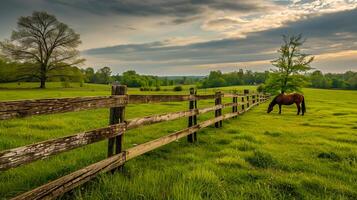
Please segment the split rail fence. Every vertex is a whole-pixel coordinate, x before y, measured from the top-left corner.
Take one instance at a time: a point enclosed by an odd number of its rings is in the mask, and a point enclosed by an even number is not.
[[[127,161],[138,156],[184,137],[187,136],[188,143],[197,141],[197,131],[214,124],[216,128],[222,127],[222,121],[234,117],[247,111],[253,107],[266,101],[270,96],[266,94],[256,93],[250,93],[245,89],[243,94],[225,94],[221,92],[217,92],[212,95],[197,95],[197,92],[191,87],[189,95],[128,95],[126,86],[120,85],[112,85],[112,96],[86,97],[28,100],[0,102],[0,120],[46,114],[60,113],[78,111],[101,108],[110,108],[109,126],[79,133],[69,136],[45,141],[11,149],[0,152],[0,172],[26,164],[93,143],[108,139],[108,158],[71,173],[13,198],[26,200],[33,199],[52,199],[58,197],[93,178],[100,173],[111,171],[119,168]],[[161,122],[174,120],[188,116],[188,128],[176,132],[148,142],[123,150],[122,148],[124,133],[128,130],[143,126]],[[167,102],[174,102],[177,101],[189,101],[189,110],[125,120],[125,106],[128,104],[133,104]],[[197,109],[197,100],[215,99],[215,105],[211,107]],[[211,119],[197,123],[197,115],[206,113],[215,111],[215,117]],[[222,114],[222,108],[232,107],[232,112],[226,114]],[[226,97],[232,98],[232,102],[223,104],[221,100]]]

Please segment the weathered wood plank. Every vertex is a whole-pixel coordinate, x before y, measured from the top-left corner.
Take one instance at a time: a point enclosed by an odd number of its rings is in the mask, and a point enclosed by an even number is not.
[[[231,118],[237,115],[237,113],[229,113],[203,122],[193,126],[171,134],[134,147],[130,148],[123,152],[96,163],[72,173],[62,177],[58,179],[13,198],[13,200],[47,199],[51,199],[57,197],[74,188],[88,181],[93,178],[100,173],[109,171],[118,167],[123,164],[127,160],[129,160],[150,151],[170,143],[195,132],[201,129],[211,125],[219,121]]]
[[[128,100],[127,96],[123,95],[117,95],[115,96],[84,97],[67,98],[53,99],[25,100],[19,101],[14,101],[0,102],[0,120],[9,119],[19,117],[24,117],[33,115],[37,115],[59,113],[86,110],[99,108],[110,107],[119,107],[127,105]]]
[[[129,95],[129,102],[130,104],[145,103],[151,103],[166,102],[185,101],[191,100],[190,99],[190,95]]]
[[[140,126],[153,124],[156,123],[178,119],[184,117],[188,117],[196,114],[203,113],[198,110],[193,109],[195,110],[181,111],[172,113],[162,114],[150,116],[139,118],[132,119],[127,122],[127,127],[128,129],[132,129]],[[204,110],[202,109],[203,112],[207,112],[208,109]]]
[[[127,160],[134,158],[147,152],[162,146],[168,144],[181,138],[196,132],[201,129],[209,126],[214,124],[219,121],[231,118],[237,115],[239,113],[227,113],[229,114],[222,115],[216,118],[210,119],[182,130],[176,132],[171,134],[139,145],[126,150],[126,156]]]
[[[170,121],[184,117],[187,117],[201,114],[231,106],[233,104],[231,103],[200,109],[195,109],[186,111],[182,111],[139,118],[132,119],[125,123],[117,124],[110,126],[88,131],[65,137],[41,142],[0,152],[0,171],[3,171],[12,168],[38,160],[47,158],[50,156],[77,148],[109,138],[120,135],[126,130],[137,128],[137,127],[166,121]]]
[[[13,198],[13,200],[51,199],[59,196],[88,181],[96,176],[100,173],[107,172],[120,166],[125,163],[126,153],[122,152],[113,156],[96,163],[88,166],[72,173],[57,179],[53,181]]]
[[[217,96],[213,95],[198,95],[194,96],[190,95],[128,95],[129,97],[122,95],[116,95],[112,96],[86,97],[63,98],[55,99],[22,100],[18,101],[12,101],[0,102],[0,120],[15,118],[20,117],[25,117],[34,115],[51,114],[86,110],[99,108],[112,107],[120,107],[125,106],[128,102],[132,104],[139,103],[150,103],[183,101],[196,100],[213,99]]]
[[[0,171],[2,171],[41,159],[44,159],[50,156],[66,151],[80,147],[103,140],[104,139],[114,137],[122,134],[125,130],[125,123],[120,123],[122,124],[117,124],[103,128],[101,128],[61,138],[50,140],[33,144],[4,151],[0,152]]]
[[[195,100],[214,99],[215,97],[215,95],[195,95],[197,96],[191,95],[129,95],[129,104],[149,103],[169,102],[186,101]]]
[[[127,122],[106,127],[80,133],[70,136],[41,142],[0,152],[0,171],[2,171],[38,160],[48,158],[46,157],[77,148],[109,138],[120,135],[126,130],[135,128],[140,126],[178,119],[183,117],[187,117],[202,114],[224,108],[243,104],[241,103],[225,103],[227,104],[218,105],[211,107],[200,109],[195,109],[186,111],[182,111],[139,118],[132,119]]]

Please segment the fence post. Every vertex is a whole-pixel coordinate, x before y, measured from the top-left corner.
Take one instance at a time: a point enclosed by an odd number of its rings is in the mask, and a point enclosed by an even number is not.
[[[233,95],[233,103],[237,104],[238,103],[238,99],[237,101],[238,97],[237,96],[236,97],[237,93],[235,90],[233,93],[234,97]],[[238,110],[237,105],[233,105],[232,108],[232,113],[238,112]],[[237,118],[237,116],[234,116],[234,118]]]
[[[249,98],[249,90],[247,89],[244,90],[244,94],[246,97],[247,101],[247,105],[246,109],[248,109],[250,107]]]
[[[192,126],[197,124],[197,115],[193,115],[188,117],[188,127],[192,127]],[[195,131],[194,133],[187,136],[187,141],[193,143],[191,142],[197,141],[197,134]],[[197,100],[195,99],[189,101],[189,110],[197,109]],[[190,88],[190,96],[192,97],[196,97],[197,92],[194,88]]]
[[[121,123],[123,123],[125,118],[125,106],[121,107],[114,107],[110,108],[109,124],[111,125]],[[114,155],[114,146],[115,148],[115,154],[119,154],[122,150],[123,138],[123,134],[120,135],[115,137],[108,140],[108,157]],[[112,95],[126,95],[127,91],[127,87],[124,85],[113,84],[112,87]]]
[[[242,112],[246,111],[245,110],[245,102],[244,104],[245,100],[245,96],[242,96],[241,99],[242,107],[241,105],[242,109]]]
[[[194,115],[193,118],[193,124],[196,125],[197,125],[197,115]],[[199,109],[197,107],[197,100],[195,97],[194,106],[194,108],[195,110]],[[197,132],[194,132],[193,137],[194,135],[194,142],[197,142]],[[195,92],[194,93],[194,94],[196,98],[197,93],[197,89],[193,91]]]
[[[215,93],[215,105],[221,105],[222,103],[222,96],[220,91],[219,91]],[[215,117],[221,116],[222,114],[222,109],[220,108],[221,109],[216,109],[215,112]],[[222,127],[222,120],[220,121],[215,123],[215,127],[217,128]]]

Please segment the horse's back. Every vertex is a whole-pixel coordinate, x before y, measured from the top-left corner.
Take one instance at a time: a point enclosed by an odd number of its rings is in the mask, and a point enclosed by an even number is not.
[[[276,102],[280,104],[289,105],[293,104],[294,103],[302,101],[303,97],[303,95],[297,93],[294,93],[290,94],[279,94],[276,98]]]

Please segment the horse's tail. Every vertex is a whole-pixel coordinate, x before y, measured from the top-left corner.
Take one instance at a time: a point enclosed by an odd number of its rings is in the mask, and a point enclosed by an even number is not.
[[[303,96],[302,105],[302,112],[305,113],[306,111],[306,109],[304,97]]]

